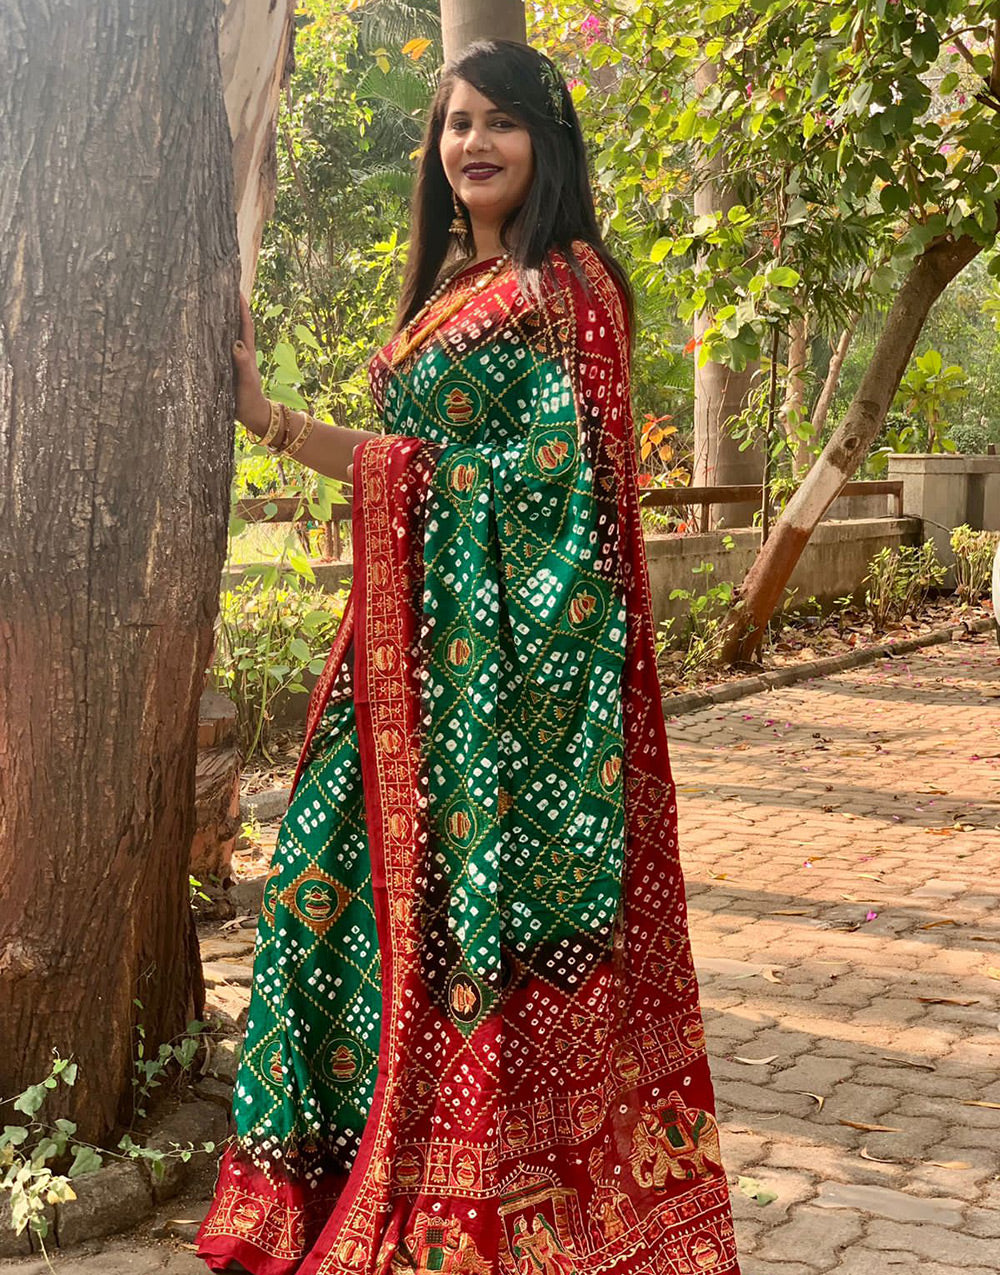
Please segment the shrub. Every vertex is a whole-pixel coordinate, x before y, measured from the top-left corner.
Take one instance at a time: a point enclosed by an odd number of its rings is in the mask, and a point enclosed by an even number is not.
[[[956,592],[962,601],[972,604],[978,603],[990,589],[992,564],[1000,537],[1000,533],[985,531],[974,531],[966,524],[953,529],[950,543],[955,556]]]

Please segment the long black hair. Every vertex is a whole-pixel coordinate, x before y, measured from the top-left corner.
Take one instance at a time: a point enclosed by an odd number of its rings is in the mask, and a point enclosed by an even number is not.
[[[471,232],[457,241],[449,230],[455,214],[452,192],[441,161],[439,148],[450,97],[458,79],[466,82],[528,130],[534,155],[534,176],[523,205],[511,213],[501,230],[501,244],[509,253],[523,291],[540,297],[545,256],[554,248],[562,249],[579,273],[571,244],[582,239],[594,248],[623,289],[630,317],[634,308],[627,275],[605,247],[597,221],[587,167],[586,149],[577,113],[565,81],[549,58],[528,46],[502,39],[474,42],[444,68],[430,111],[412,202],[409,253],[396,320],[397,332],[413,317],[432,291],[450,255],[472,256]]]

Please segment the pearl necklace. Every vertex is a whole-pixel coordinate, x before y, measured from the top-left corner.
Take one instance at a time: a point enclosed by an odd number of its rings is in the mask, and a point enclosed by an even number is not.
[[[471,289],[459,291],[451,304],[447,306],[427,324],[421,327],[421,323],[448,289],[453,285],[462,273],[450,275],[434,290],[414,317],[407,323],[390,357],[390,367],[396,367],[470,301],[492,283],[499,276],[510,260],[510,253],[503,253],[492,266],[477,278]]]

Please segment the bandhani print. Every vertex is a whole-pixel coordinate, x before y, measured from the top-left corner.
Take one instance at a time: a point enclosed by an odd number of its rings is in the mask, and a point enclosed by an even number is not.
[[[215,1199],[199,1235],[199,1252],[214,1271],[236,1260],[258,1275],[738,1275],[727,1183],[721,1159],[678,857],[675,799],[662,714],[629,401],[627,321],[620,290],[594,250],[552,254],[541,300],[524,296],[510,270],[470,297],[429,339],[394,366],[392,343],[372,361],[372,390],[386,431],[358,450],[353,511],[355,568],[350,598],[325,671],[311,699],[303,756],[263,897],[246,1040],[235,1093],[236,1138],[224,1157]],[[488,264],[459,274],[437,304],[449,307]]]

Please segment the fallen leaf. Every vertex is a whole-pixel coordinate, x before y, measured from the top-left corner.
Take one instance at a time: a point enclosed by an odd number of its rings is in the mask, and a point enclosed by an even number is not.
[[[969,999],[942,997],[917,997],[916,999],[922,1003],[929,1004],[936,1004],[960,1006],[971,1006],[979,1003],[978,999]]]
[[[909,1067],[916,1069],[931,1071],[936,1071],[936,1066],[929,1063],[922,1062],[888,1056],[881,1056],[882,1060],[889,1061],[897,1065]]]
[[[821,1110],[825,1102],[825,1096],[813,1093],[809,1091],[794,1091],[803,1094],[812,1098],[818,1103],[818,1110]]]
[[[987,976],[993,979],[1000,980],[1000,968],[996,967],[990,967],[985,970]]]
[[[780,977],[776,974],[774,967],[764,967],[761,971],[761,976],[767,981],[774,984],[780,983],[781,981]]]
[[[866,1160],[884,1164],[894,1164],[900,1162],[895,1160],[877,1157],[869,1153],[865,1146],[859,1153],[860,1157]]]
[[[763,1058],[757,1059],[739,1056],[735,1056],[735,1061],[747,1065],[765,1065],[774,1062],[780,1055],[773,1055]]]
[[[978,1100],[963,1100],[961,1104],[976,1107],[996,1110],[1000,1110],[1000,1103]]]
[[[805,909],[783,909],[771,911],[770,915],[781,916],[811,916],[814,914],[810,911]]]
[[[954,828],[924,828],[923,831],[931,835],[946,836],[952,836],[954,832]]]
[[[941,919],[923,925],[919,927],[922,930],[928,930],[943,926],[958,926],[959,923],[951,919]]]
[[[838,1122],[844,1126],[868,1132],[901,1132],[900,1128],[862,1122],[858,1122],[842,1119]]]
[[[739,1176],[738,1181],[739,1189],[760,1206],[766,1205],[778,1198],[777,1193],[766,1189],[758,1180],[749,1177]]]
[[[957,1160],[944,1162],[932,1161],[927,1163],[934,1167],[939,1167],[944,1169],[957,1171],[970,1169],[973,1166],[968,1162]]]

